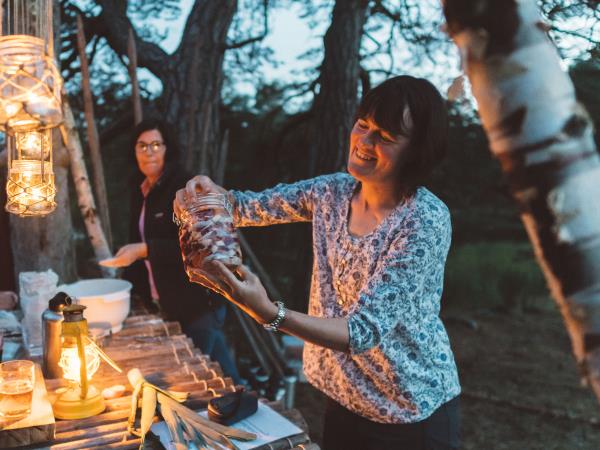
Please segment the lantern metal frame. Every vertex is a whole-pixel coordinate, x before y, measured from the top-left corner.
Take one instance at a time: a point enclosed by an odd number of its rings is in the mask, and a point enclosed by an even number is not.
[[[7,202],[5,208],[8,212],[23,216],[45,216],[56,208],[55,198],[56,192],[52,162],[52,135],[49,129],[60,125],[63,120],[62,105],[62,79],[54,57],[53,18],[53,0],[0,0],[0,130],[6,132],[6,145],[8,153]],[[23,142],[34,142],[37,138],[39,150],[36,154],[25,155]]]
[[[63,119],[61,98],[62,80],[54,58],[45,53],[45,42],[39,38],[23,35],[0,36],[0,130],[27,131],[42,128],[50,128],[60,125]]]
[[[6,134],[6,139],[8,158],[8,173],[6,185],[7,202],[5,207],[6,211],[23,217],[36,216],[44,216],[52,212],[56,207],[55,195],[56,197],[55,178],[53,169],[52,130],[48,129],[36,130],[38,131],[17,132],[10,134]]]

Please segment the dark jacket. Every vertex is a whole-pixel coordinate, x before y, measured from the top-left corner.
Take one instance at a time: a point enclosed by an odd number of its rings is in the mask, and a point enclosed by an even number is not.
[[[217,294],[199,285],[190,282],[184,269],[178,238],[178,230],[172,219],[172,204],[177,190],[183,188],[191,176],[176,165],[166,163],[163,174],[147,195],[144,224],[144,232],[148,250],[148,258],[150,262],[162,312],[168,319],[186,323],[214,310],[225,304],[225,300]],[[130,217],[129,243],[140,242],[139,219],[144,198],[140,188],[142,179],[138,178],[132,185]],[[146,299],[150,299],[150,288],[146,266],[143,260],[138,260],[125,270],[124,277],[134,284],[133,292]]]

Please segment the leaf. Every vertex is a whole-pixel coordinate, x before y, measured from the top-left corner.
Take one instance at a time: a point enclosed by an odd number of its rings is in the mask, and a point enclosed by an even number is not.
[[[143,389],[142,400],[141,416],[140,421],[140,432],[143,443],[146,434],[150,428],[154,418],[156,410],[157,402],[157,393],[151,386],[144,383]]]
[[[176,413],[175,414],[182,426],[188,436],[189,440],[190,441],[198,446],[202,449],[207,447],[207,442],[204,436],[191,426],[189,422],[183,419]]]
[[[170,394],[171,398],[172,398],[181,403],[185,401],[186,401],[189,396],[189,392],[184,392],[168,390],[167,393]]]
[[[168,402],[164,401],[165,396],[161,396],[158,400],[161,406],[161,413],[165,421],[170,434],[174,445],[176,449],[187,449],[187,444],[184,436],[182,427],[181,427],[173,410]]]
[[[128,420],[128,424],[127,429],[129,433],[139,436],[139,431],[135,430],[135,422],[137,413],[138,405],[139,395],[144,383],[139,381],[134,387],[131,400],[130,412]]]
[[[228,427],[208,420],[200,416],[195,412],[181,404],[174,401],[167,397],[159,395],[159,402],[164,402],[169,404],[173,410],[174,410],[182,417],[187,420],[200,424],[200,425],[211,429],[228,437],[244,441],[250,441],[255,440],[257,436],[255,434],[246,432],[232,427]]]
[[[190,425],[199,433],[200,433],[205,437],[209,439],[230,450],[239,450],[239,448],[226,436],[210,428],[204,426],[198,423],[199,422],[189,421]]]

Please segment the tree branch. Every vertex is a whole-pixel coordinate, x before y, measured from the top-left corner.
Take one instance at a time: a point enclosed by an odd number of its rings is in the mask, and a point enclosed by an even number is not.
[[[126,32],[132,25],[126,14],[126,3],[121,0],[96,0],[96,3],[102,7],[101,13],[95,18],[84,17],[84,28],[89,29],[91,33],[100,36],[105,37],[109,45],[117,54],[121,58],[127,55],[127,45],[128,35]],[[165,74],[165,68],[167,67],[170,57],[160,46],[142,39],[134,31],[134,36],[139,55],[138,62],[138,67],[145,67],[156,76],[162,80]]]
[[[225,47],[226,50],[236,49],[241,48],[247,45],[263,40],[268,34],[269,27],[268,22],[269,0],[263,0],[263,31],[260,35],[243,40],[238,42],[227,44]]]

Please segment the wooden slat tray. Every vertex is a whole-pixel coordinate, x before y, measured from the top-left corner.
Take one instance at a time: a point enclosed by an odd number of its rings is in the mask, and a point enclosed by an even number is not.
[[[134,367],[139,368],[147,380],[163,388],[189,392],[190,396],[185,405],[193,409],[204,408],[212,397],[236,390],[231,378],[225,377],[219,365],[194,347],[192,341],[183,334],[179,322],[164,322],[159,316],[147,314],[142,314],[128,318],[120,332],[99,341],[105,351],[124,370],[121,375],[103,362],[91,382],[100,390],[120,383],[127,389],[122,397],[106,401],[106,410],[101,414],[86,419],[72,420],[57,420],[55,438],[44,446],[31,446],[27,449],[40,448],[55,450],[104,449],[138,449],[141,439],[127,433],[127,419],[131,403],[132,390],[126,376],[126,371]],[[268,403],[306,432],[270,445],[271,450],[295,449],[318,450],[318,446],[311,443],[307,435],[307,424],[296,410],[283,411],[280,404]],[[64,380],[45,380],[49,393],[64,385]]]

